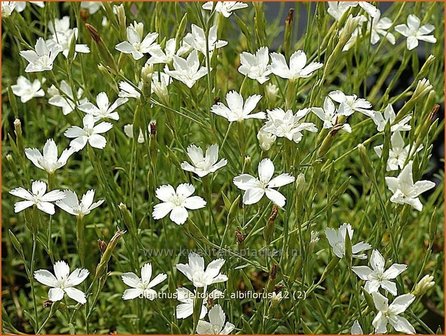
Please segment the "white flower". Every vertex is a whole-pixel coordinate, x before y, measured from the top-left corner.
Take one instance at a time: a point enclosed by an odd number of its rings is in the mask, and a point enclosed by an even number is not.
[[[235,327],[232,323],[228,322],[225,323],[226,319],[226,315],[220,305],[216,304],[210,309],[208,314],[209,322],[203,320],[199,320],[197,326],[196,330],[198,334],[217,335],[227,335],[231,333],[235,328]]]
[[[77,39],[78,35],[78,29],[76,28],[70,29],[70,19],[67,15],[61,19],[56,19],[53,21],[49,21],[48,28],[52,34],[49,40],[47,40],[48,47],[59,48],[65,57],[68,57],[69,52],[71,43],[75,43]],[[74,49],[75,52],[84,53],[89,53],[90,51],[89,47],[85,44],[75,44]]]
[[[90,115],[94,116],[95,120],[107,119],[107,118],[115,120],[119,120],[119,116],[117,112],[115,112],[116,109],[127,102],[129,100],[126,98],[118,98],[114,103],[110,105],[109,98],[105,92],[102,92],[97,95],[96,100],[96,105],[94,105],[90,102],[86,102],[78,106],[78,109]]]
[[[258,119],[265,119],[265,113],[261,112],[250,114],[256,107],[262,96],[258,95],[249,96],[244,103],[243,97],[235,91],[231,91],[226,94],[226,100],[227,106],[220,102],[212,106],[211,111],[212,112],[225,118],[230,122],[241,121],[245,119],[249,119],[253,118]]]
[[[351,8],[359,5],[363,9],[372,17],[376,17],[378,14],[378,9],[374,6],[364,1],[338,1],[340,2],[333,1],[329,1],[328,4],[329,7],[327,11],[329,14],[337,20],[340,20],[345,12]]]
[[[87,114],[83,119],[83,129],[77,126],[73,126],[69,128],[65,131],[64,135],[69,138],[75,138],[70,142],[70,146],[74,148],[77,152],[86,146],[87,142],[94,148],[103,149],[106,144],[106,139],[101,134],[107,132],[114,126],[107,122],[102,122],[95,126],[95,121],[93,115]]]
[[[206,201],[202,198],[198,196],[191,196],[195,190],[194,186],[190,184],[184,183],[178,186],[176,190],[170,185],[163,185],[156,189],[156,197],[163,202],[154,206],[153,218],[157,220],[167,216],[170,212],[170,219],[177,224],[180,225],[184,224],[188,217],[188,210],[194,210],[202,208],[206,205]]]
[[[141,278],[132,272],[123,273],[121,277],[123,282],[127,285],[132,288],[125,290],[122,297],[125,300],[130,300],[135,298],[140,297],[146,298],[150,300],[154,300],[157,296],[157,292],[151,288],[159,284],[167,279],[167,275],[163,273],[159,274],[152,279],[152,265],[149,263],[147,263],[142,266],[141,271]]]
[[[395,283],[391,281],[407,269],[407,265],[403,264],[397,264],[395,263],[386,270],[384,269],[385,265],[385,260],[378,250],[373,250],[369,261],[371,268],[367,266],[353,266],[352,271],[357,274],[359,278],[366,281],[365,290],[369,293],[377,292],[380,287],[388,291],[393,295],[397,295],[397,288]]]
[[[309,109],[298,110],[295,115],[290,109],[285,112],[282,108],[277,108],[273,110],[267,110],[267,121],[263,127],[264,131],[268,132],[278,137],[284,137],[291,141],[298,143],[301,141],[303,136],[302,131],[317,132],[317,129],[313,123],[305,122],[300,121],[309,113]]]
[[[391,104],[388,104],[383,113],[376,111],[373,112],[372,119],[376,125],[379,132],[384,131],[386,124],[389,123],[391,124],[391,132],[404,131],[409,131],[412,127],[407,123],[411,120],[412,116],[408,115],[401,119],[398,123],[394,124],[395,119],[396,115],[393,108]]]
[[[11,16],[12,13],[16,7],[17,3],[18,2],[10,1],[2,1],[1,6],[1,10],[2,18],[5,18]]]
[[[132,54],[132,57],[136,60],[141,59],[145,54],[150,52],[157,44],[155,42],[158,36],[158,33],[149,33],[143,38],[144,23],[137,23],[136,21],[127,28],[127,41],[122,42],[116,45],[116,49],[121,52],[127,54]]]
[[[69,265],[64,261],[58,261],[53,265],[54,275],[47,270],[36,270],[34,273],[34,278],[39,282],[47,286],[51,287],[48,292],[48,299],[53,302],[62,300],[65,294],[72,299],[81,304],[86,304],[86,299],[85,295],[81,290],[74,288],[76,286],[82,283],[89,275],[89,270],[76,268],[70,275]]]
[[[353,236],[354,231],[349,224],[344,223],[340,226],[338,230],[331,228],[326,228],[325,233],[330,245],[333,249],[333,253],[339,258],[343,258],[345,254],[345,241],[347,232],[351,241]],[[367,243],[360,242],[352,246],[352,258],[364,259],[368,258],[364,253],[358,254],[359,253],[370,249],[372,247]]]
[[[276,75],[282,78],[292,80],[296,80],[299,78],[306,78],[310,77],[313,73],[315,71],[323,66],[323,64],[316,62],[312,62],[306,65],[307,59],[305,52],[301,50],[298,50],[291,55],[290,59],[290,63],[289,67],[283,54],[271,53],[271,71]]]
[[[65,211],[70,214],[81,218],[89,214],[93,210],[103,204],[104,200],[100,200],[93,203],[95,192],[94,190],[90,190],[85,193],[82,197],[80,203],[76,193],[70,190],[65,190],[64,193],[65,197],[61,200],[56,202],[56,205]]]
[[[19,212],[34,205],[36,205],[38,209],[48,214],[53,215],[55,212],[55,208],[53,202],[60,200],[64,198],[64,192],[57,190],[53,190],[47,193],[46,192],[47,187],[45,182],[41,181],[34,181],[31,188],[31,192],[21,187],[13,189],[9,193],[15,196],[26,200],[15,203],[14,207],[15,213]]]
[[[163,63],[161,64],[171,63],[173,59],[173,55],[177,55],[180,56],[179,52],[176,52],[176,39],[174,38],[170,38],[172,39],[167,40],[164,51],[162,49],[160,45],[155,45],[150,51],[150,53],[151,57],[147,60],[146,64],[156,64]]]
[[[20,55],[28,61],[29,63],[25,69],[25,72],[40,72],[45,71],[52,70],[54,61],[58,54],[61,52],[61,48],[58,46],[54,46],[50,47],[47,42],[44,41],[43,38],[39,38],[36,43],[35,50],[30,50],[20,51]]]
[[[96,1],[86,2],[84,1],[82,2],[80,7],[84,9],[87,9],[90,15],[91,15],[97,12],[103,5],[101,2],[102,1]]]
[[[373,111],[369,109],[372,107],[371,103],[366,100],[362,98],[359,98],[355,95],[346,95],[342,92],[338,90],[329,93],[329,97],[336,102],[340,104],[338,108],[338,114],[346,116],[349,116],[355,112],[355,111],[360,112],[369,117],[373,117]]]
[[[181,302],[176,308],[176,319],[184,319],[192,315],[194,306],[195,298],[196,295],[186,288],[183,287],[176,289],[176,296],[177,300]],[[207,313],[207,309],[205,305],[206,301],[207,300],[203,300],[200,315],[200,319],[204,318]]]
[[[393,133],[391,137],[391,143],[392,147],[389,150],[389,155],[387,163],[387,168],[386,166],[387,171],[392,171],[397,170],[403,168],[407,158],[409,155],[410,145],[405,146],[405,144],[400,132],[398,131]],[[382,156],[383,145],[375,146],[374,149],[379,158]],[[416,152],[420,151],[423,147],[421,144],[417,149],[413,148]]]
[[[413,161],[410,161],[404,168],[397,177],[385,177],[386,182],[389,189],[394,193],[390,199],[391,202],[399,204],[408,204],[415,208],[416,210],[421,211],[423,206],[418,196],[426,191],[431,189],[435,187],[435,183],[427,180],[418,181],[414,185],[413,181],[412,170]]]
[[[26,7],[27,2],[28,2],[37,6],[41,8],[45,8],[43,7],[45,6],[43,1],[19,1],[15,2],[2,2],[2,9],[7,3],[14,4],[15,6],[15,10],[18,12],[22,12]]]
[[[416,15],[410,14],[407,19],[407,24],[401,24],[396,26],[395,30],[407,38],[407,49],[411,50],[417,47],[419,43],[419,40],[431,43],[436,43],[436,38],[432,35],[427,35],[434,31],[435,27],[431,24],[427,24],[420,27],[420,20]]]
[[[359,320],[355,320],[351,328],[351,334],[354,335],[362,335],[364,334],[361,326],[358,321]]]
[[[377,16],[370,18],[368,22],[368,26],[367,30],[371,31],[371,39],[370,41],[372,45],[374,45],[379,42],[381,34],[384,37],[393,45],[395,44],[395,36],[391,33],[387,31],[393,24],[389,18],[385,17],[381,18],[381,13],[379,9],[377,9]]]
[[[200,52],[204,55],[206,55],[206,39],[204,30],[192,23],[191,28],[192,32],[187,34],[184,38],[183,41],[189,45],[194,49]],[[214,50],[226,46],[228,42],[221,40],[217,40],[217,26],[213,25],[209,30],[208,41],[208,49],[210,56]]]
[[[248,52],[243,52],[240,56],[240,67],[237,69],[240,73],[252,79],[257,80],[261,84],[262,84],[269,80],[268,74],[269,76],[271,73],[271,68],[269,64],[269,52],[267,47],[260,47],[254,55]]]
[[[135,87],[127,82],[121,81],[118,85],[120,90],[118,96],[121,98],[129,98],[140,99],[141,94],[135,88]],[[140,91],[142,90],[143,82],[139,82],[137,87]]]
[[[183,170],[189,171],[194,173],[200,177],[203,177],[209,174],[214,172],[227,164],[227,159],[222,159],[218,162],[218,152],[219,146],[215,144],[208,147],[205,156],[202,149],[192,144],[187,149],[187,153],[193,165],[187,162],[180,163]]]
[[[227,276],[219,272],[221,268],[226,261],[222,259],[217,259],[212,261],[208,265],[205,270],[204,260],[201,256],[191,251],[188,256],[188,264],[177,264],[176,268],[188,278],[193,284],[197,288],[204,287],[205,289],[212,284],[224,282],[228,280]]]
[[[48,100],[48,104],[62,108],[63,115],[66,115],[72,112],[76,108],[76,104],[82,104],[88,100],[86,98],[82,99],[83,89],[79,88],[75,98],[72,89],[68,83],[63,79],[60,84],[60,92],[54,85],[47,91],[52,97]]]
[[[24,76],[19,76],[17,80],[17,84],[11,86],[13,93],[21,98],[21,103],[25,103],[32,99],[32,98],[45,96],[45,93],[41,87],[41,83],[37,78],[32,82]]]
[[[173,55],[173,66],[175,70],[171,70],[166,66],[164,72],[170,76],[180,81],[186,85],[190,88],[201,78],[207,74],[207,67],[200,67],[200,63],[198,58],[198,54],[196,50],[194,50],[188,55],[187,59],[185,59],[175,55]]]
[[[282,207],[286,204],[286,198],[281,193],[274,189],[275,188],[281,187],[294,182],[296,178],[287,173],[283,173],[273,178],[272,178],[275,169],[273,163],[270,159],[266,158],[261,161],[258,166],[258,171],[259,179],[248,174],[241,174],[233,179],[234,184],[240,189],[245,191],[243,197],[243,204],[255,204],[265,195],[275,204]]]
[[[73,149],[69,148],[64,150],[58,159],[58,150],[56,145],[53,139],[48,139],[45,144],[43,150],[43,155],[38,149],[34,148],[26,148],[25,153],[26,157],[37,167],[46,171],[47,173],[52,174],[58,169],[64,166],[70,156],[74,153]]]
[[[246,8],[248,7],[248,4],[242,2],[232,1],[218,1],[216,2],[210,1],[205,3],[202,7],[203,9],[212,11],[213,8],[216,12],[220,13],[226,18],[230,16],[234,10]],[[215,4],[215,8],[214,8],[214,4]]]
[[[383,334],[387,332],[387,325],[391,324],[396,331],[406,334],[414,334],[415,330],[407,319],[398,315],[406,311],[406,310],[414,300],[415,296],[411,294],[407,294],[401,295],[395,298],[391,305],[388,304],[388,299],[378,292],[372,293],[374,303],[378,313],[372,322],[372,324],[375,329],[375,333]]]
[[[323,128],[328,129],[332,128],[338,124],[338,119],[339,115],[332,100],[327,96],[324,101],[323,108],[317,107],[312,107],[311,109],[314,114],[323,121]],[[346,123],[342,125],[342,129],[346,132],[351,133],[351,126]]]
[[[263,126],[259,131],[257,135],[257,139],[259,140],[259,144],[262,150],[267,151],[271,148],[272,144],[275,142],[277,137],[273,134],[265,131]]]

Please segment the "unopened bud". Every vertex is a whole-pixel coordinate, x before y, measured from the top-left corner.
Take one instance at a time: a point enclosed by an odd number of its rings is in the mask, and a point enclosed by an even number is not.
[[[105,64],[111,69],[116,72],[118,72],[118,69],[115,61],[112,55],[105,44],[104,43],[99,33],[95,27],[87,23],[86,22],[85,26],[94,42],[95,42],[98,48],[98,50]]]
[[[422,296],[431,288],[435,285],[435,282],[433,281],[434,277],[430,275],[425,275],[416,285],[414,290],[412,293],[413,295],[418,296]]]
[[[360,144],[357,146],[360,157],[363,164],[366,175],[372,180],[376,179],[375,178],[374,171],[370,160],[366,149],[364,145],[362,144]]]
[[[100,239],[98,239],[98,247],[101,253],[101,255],[104,253],[107,247],[107,243],[104,241]]]
[[[274,103],[276,100],[279,94],[279,89],[276,85],[272,83],[268,83],[265,87],[265,96],[269,103]]]
[[[108,263],[109,262],[112,254],[115,249],[117,244],[120,239],[126,232],[126,231],[118,229],[118,230],[111,239],[107,245],[107,246],[101,257],[100,261],[96,268],[95,278],[96,277],[100,277],[107,273]]]
[[[429,72],[431,66],[435,60],[435,56],[431,55],[426,59],[426,60],[422,67],[417,75],[417,79],[423,78],[430,73]]]
[[[272,240],[273,234],[274,233],[275,221],[277,217],[278,213],[278,206],[274,205],[273,204],[272,211],[272,212],[264,229],[264,233],[263,233],[265,241],[268,245]]]
[[[276,138],[276,136],[270,133],[263,130],[263,128],[261,128],[258,133],[257,135],[258,141],[259,139],[259,144],[262,150],[267,151],[271,148],[272,144],[275,142]]]
[[[156,120],[151,120],[149,124],[149,133],[151,137],[156,137],[157,131],[157,125]]]

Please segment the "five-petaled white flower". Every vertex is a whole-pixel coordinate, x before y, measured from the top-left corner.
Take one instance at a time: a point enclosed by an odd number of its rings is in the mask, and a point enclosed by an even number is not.
[[[194,210],[202,208],[206,205],[206,201],[202,198],[198,196],[191,196],[195,190],[194,186],[190,184],[184,183],[178,186],[176,190],[170,185],[163,185],[156,189],[156,197],[163,202],[154,206],[153,217],[155,220],[163,218],[170,213],[170,219],[177,224],[181,225],[185,223],[188,217],[188,210]]]
[[[174,70],[170,70],[166,65],[165,69],[165,73],[174,78],[180,81],[186,85],[190,88],[201,78],[207,74],[207,67],[200,67],[200,63],[198,58],[198,54],[196,50],[194,50],[188,55],[187,59],[182,58],[176,55],[173,55],[173,64]]]
[[[48,139],[44,145],[42,154],[37,148],[26,148],[25,153],[26,157],[37,167],[46,171],[47,173],[52,174],[58,169],[64,166],[69,158],[74,152],[73,148],[68,148],[64,150],[58,159],[58,151],[57,146],[53,139]]]
[[[405,334],[415,334],[416,331],[407,319],[398,315],[406,311],[410,304],[415,300],[415,296],[411,294],[406,294],[396,297],[390,305],[388,303],[388,299],[378,292],[372,293],[375,308],[378,310],[378,313],[372,322],[372,324],[375,329],[375,333],[380,334],[387,332],[387,325],[390,324],[397,332],[401,332]]]
[[[62,51],[60,46],[56,45],[51,47],[43,38],[39,38],[36,43],[35,50],[30,50],[20,51],[20,55],[28,61],[29,63],[25,69],[25,72],[40,72],[45,71],[52,70],[54,62],[58,54]]]
[[[47,91],[51,97],[48,102],[51,105],[56,106],[61,108],[64,115],[71,113],[75,109],[77,104],[82,104],[88,100],[85,98],[82,99],[83,90],[80,87],[77,91],[76,96],[74,96],[71,86],[63,79],[60,84],[60,92],[54,85]]]
[[[349,116],[355,112],[355,111],[360,112],[369,117],[373,117],[373,111],[369,109],[372,107],[371,103],[366,100],[362,98],[359,98],[355,95],[346,95],[342,92],[338,90],[329,93],[329,97],[336,102],[340,104],[338,108],[338,114],[346,116]]]
[[[48,28],[52,34],[49,40],[47,40],[48,47],[58,47],[61,49],[64,56],[67,58],[70,50],[71,42],[76,43],[78,36],[78,29],[76,28],[70,29],[70,19],[67,15],[61,19],[56,19],[53,21],[49,21]],[[89,53],[90,51],[89,47],[85,44],[75,44],[74,49],[75,52],[84,53]]]
[[[431,43],[436,43],[436,38],[432,35],[427,35],[434,31],[435,27],[429,23],[420,27],[420,20],[416,15],[410,14],[407,19],[407,24],[402,24],[395,26],[395,30],[407,38],[407,49],[411,50],[417,47],[419,43],[419,40]]]
[[[416,210],[421,211],[423,206],[418,196],[426,191],[431,189],[435,187],[435,183],[427,180],[422,180],[415,183],[413,181],[412,171],[413,161],[410,161],[404,168],[397,177],[385,177],[386,182],[389,189],[394,193],[390,199],[390,201],[399,204],[408,204],[415,208]]]
[[[182,302],[176,306],[176,319],[184,319],[192,315],[193,313],[194,306],[196,295],[186,288],[182,287],[176,289],[176,296],[177,300]],[[206,316],[207,312],[206,301],[208,300],[203,300],[200,315],[200,320]],[[214,290],[209,296],[214,292],[218,290]],[[217,292],[221,293],[220,291]]]
[[[409,150],[411,150],[411,146],[409,145],[405,146],[405,144],[400,132],[398,131],[393,133],[391,137],[391,148],[389,148],[389,153],[386,170],[391,171],[397,170],[403,168],[407,158],[409,155]],[[373,147],[378,157],[382,156],[383,145]],[[412,148],[412,153],[413,151],[417,152],[422,150],[423,146],[421,144],[418,148]]]
[[[272,179],[275,169],[273,163],[270,159],[266,158],[258,164],[258,171],[259,179],[248,174],[241,174],[233,179],[234,184],[240,189],[244,191],[243,200],[243,204],[255,204],[265,195],[275,204],[282,207],[286,204],[286,198],[281,193],[274,189],[275,188],[281,187],[294,182],[296,178],[287,173],[283,173]]]
[[[193,284],[197,288],[205,287],[205,289],[210,285],[227,281],[228,279],[226,275],[220,273],[221,268],[226,261],[223,259],[218,259],[211,261],[205,269],[204,258],[196,253],[192,252],[188,256],[188,264],[177,264],[176,268],[188,278]]]
[[[288,65],[284,56],[284,55],[276,53],[271,53],[271,71],[276,75],[282,78],[287,79],[294,81],[300,78],[307,78],[311,76],[313,72],[321,68],[323,65],[322,63],[312,62],[306,65],[307,59],[305,52],[300,49],[292,54],[290,58],[290,63],[288,67]]]
[[[323,128],[330,129],[337,125],[338,125],[338,119],[339,115],[332,100],[327,96],[324,101],[323,107],[312,107],[311,109],[314,114],[323,121]],[[351,126],[347,123],[342,124],[342,129],[346,132],[351,133],[352,131]]]
[[[252,79],[257,80],[261,84],[262,84],[269,80],[269,76],[271,73],[271,67],[269,64],[269,52],[267,47],[262,47],[257,50],[255,54],[252,54],[248,52],[242,52],[240,56],[240,67],[237,69],[240,73]]]
[[[58,190],[53,190],[47,193],[46,192],[47,186],[45,182],[41,181],[34,181],[31,188],[31,192],[21,187],[15,188],[8,193],[20,198],[25,199],[25,201],[20,201],[15,203],[14,207],[15,213],[19,212],[34,205],[36,205],[38,209],[52,216],[55,212],[55,207],[53,202],[63,199],[65,196],[63,192]]]
[[[294,114],[290,109],[285,112],[282,108],[277,108],[273,110],[267,110],[267,121],[263,127],[263,130],[272,134],[278,137],[284,137],[291,141],[298,143],[301,141],[303,136],[302,131],[317,132],[317,128],[313,123],[300,121],[309,113],[310,109],[299,110]]]
[[[85,193],[82,197],[80,203],[76,193],[70,190],[65,190],[64,193],[65,197],[61,200],[56,202],[56,205],[68,213],[77,217],[83,218],[84,216],[89,214],[93,210],[103,204],[104,200],[100,200],[93,203],[95,192],[94,190],[90,190]]]
[[[24,76],[19,76],[17,80],[17,84],[11,86],[12,91],[16,96],[20,97],[21,103],[25,103],[36,97],[41,97],[45,96],[45,92],[41,87],[41,83],[37,78],[32,82]]]
[[[350,224],[344,223],[337,230],[332,228],[326,228],[325,233],[330,245],[333,249],[333,253],[339,258],[343,258],[345,254],[345,241],[347,233],[352,241],[354,230],[352,229]],[[363,253],[359,253],[368,250],[372,247],[367,243],[361,242],[358,243],[352,246],[352,258],[365,259],[368,257]]]
[[[366,281],[365,290],[369,293],[377,292],[380,287],[386,290],[396,297],[397,294],[397,288],[395,283],[391,281],[407,269],[407,265],[403,264],[393,264],[386,270],[384,269],[385,265],[385,260],[378,250],[373,250],[369,261],[371,268],[367,266],[353,266],[352,271],[357,274],[359,278]]]
[[[81,290],[74,288],[76,286],[82,283],[89,275],[89,270],[76,268],[70,275],[69,265],[64,261],[58,261],[53,265],[54,275],[47,270],[42,269],[34,271],[34,277],[36,280],[44,285],[51,287],[48,292],[48,299],[53,302],[62,300],[65,294],[72,299],[81,304],[86,304],[86,299],[85,295]]]
[[[136,60],[141,59],[145,54],[150,52],[157,44],[155,42],[158,36],[158,33],[148,33],[143,39],[144,23],[134,21],[134,23],[127,27],[127,41],[122,42],[116,45],[116,49],[121,52],[127,54],[132,54],[132,57]]]
[[[157,296],[157,292],[152,288],[159,284],[167,279],[167,275],[163,273],[159,274],[152,279],[152,265],[149,263],[147,263],[142,266],[141,271],[141,278],[132,272],[127,272],[122,274],[122,281],[127,285],[132,288],[125,290],[122,297],[125,300],[130,300],[139,297],[145,298],[150,300],[154,300]]]
[[[391,33],[387,31],[393,24],[389,18],[385,17],[381,17],[381,11],[377,8],[377,16],[370,18],[368,22],[368,28],[371,32],[371,37],[370,41],[372,45],[374,45],[379,42],[381,34],[384,37],[393,45],[395,44],[395,36]]]
[[[394,124],[395,118],[396,120],[396,115],[393,108],[391,104],[388,104],[385,109],[383,113],[376,111],[373,112],[372,119],[376,125],[379,132],[384,131],[386,124],[390,122],[391,128],[391,132],[404,131],[408,131],[411,129],[411,125],[408,124],[412,117],[410,114],[406,116],[396,123]]]
[[[90,102],[86,102],[78,106],[78,109],[86,113],[94,116],[95,120],[107,119],[107,118],[115,120],[119,120],[119,114],[115,110],[119,107],[127,102],[129,100],[126,98],[119,98],[111,105],[109,99],[105,92],[102,92],[97,95],[96,100],[96,106]]]
[[[257,95],[249,96],[244,103],[243,97],[235,91],[231,91],[226,94],[226,100],[227,106],[220,102],[212,106],[211,111],[212,112],[225,118],[230,122],[239,121],[252,118],[257,119],[265,119],[265,113],[261,112],[250,114],[255,108],[262,97],[263,96]]]
[[[208,147],[205,155],[202,149],[193,144],[187,147],[187,153],[193,165],[187,162],[180,163],[183,170],[189,171],[194,173],[200,177],[204,177],[210,173],[212,173],[221,168],[227,164],[227,159],[222,159],[218,162],[218,153],[219,147],[216,143]]]
[[[192,23],[191,28],[192,32],[187,34],[182,41],[190,45],[194,49],[200,52],[204,55],[206,55],[206,38],[204,30]],[[214,50],[226,46],[228,42],[227,41],[219,40],[217,38],[217,26],[213,25],[209,30],[208,39],[208,49],[210,56]]]
[[[235,10],[246,8],[248,7],[248,4],[242,2],[234,1],[219,1],[215,2],[213,1],[209,1],[202,5],[203,9],[211,11],[214,9],[216,12],[221,13],[224,17],[228,18],[232,13]],[[214,6],[215,3],[215,8]]]
[[[215,304],[208,312],[209,322],[203,320],[199,320],[196,328],[197,334],[218,335],[228,335],[233,331],[235,327],[232,323],[228,322],[225,323],[226,319],[226,316],[223,310],[219,304]]]
[[[106,122],[102,122],[94,126],[95,121],[94,117],[88,113],[83,119],[83,129],[77,126],[73,126],[69,128],[65,131],[64,135],[69,138],[73,138],[70,143],[70,146],[74,148],[76,151],[80,151],[86,146],[87,142],[94,148],[103,149],[106,144],[106,138],[100,134],[107,132],[114,126],[110,123]]]

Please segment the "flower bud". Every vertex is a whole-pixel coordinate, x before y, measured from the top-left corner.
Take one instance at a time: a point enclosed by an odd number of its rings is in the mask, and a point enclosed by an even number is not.
[[[132,216],[130,212],[124,203],[120,203],[118,207],[121,212],[123,219],[124,223],[129,231],[132,235],[136,234],[136,230]]]
[[[426,60],[416,77],[417,79],[422,78],[423,78],[430,73],[429,72],[431,66],[435,60],[435,56],[431,55],[426,59]]]
[[[265,87],[265,96],[269,103],[274,103],[276,100],[279,94],[279,89],[276,85],[272,83],[268,83]]]
[[[265,132],[262,127],[258,132],[257,137],[259,141],[259,144],[262,150],[267,151],[271,148],[272,144],[275,142],[276,138],[276,136],[268,132]]]
[[[362,163],[363,163],[365,172],[368,177],[373,181],[375,180],[374,170],[373,168],[366,149],[364,145],[362,144],[360,144],[357,146]]]
[[[101,57],[106,65],[112,70],[118,73],[118,69],[115,61],[112,55],[105,44],[104,43],[99,33],[95,27],[87,23],[86,22],[85,26],[89,33],[91,37],[96,44]]]
[[[111,256],[117,244],[120,239],[126,232],[126,231],[118,229],[118,230],[111,239],[102,255],[99,263],[96,268],[95,278],[96,277],[101,277],[107,272],[108,264],[111,258]]]
[[[113,12],[116,14],[119,27],[120,31],[121,38],[126,38],[126,15],[125,10],[123,4],[119,4],[121,5],[114,5],[113,8]]]
[[[412,293],[413,295],[418,296],[422,296],[431,288],[435,285],[435,282],[433,281],[434,277],[430,275],[425,275],[416,285],[414,290]]]
[[[272,293],[271,302],[271,307],[274,308],[282,301],[283,297],[282,292],[277,293],[275,292]]]
[[[279,206],[273,205],[272,210],[272,212],[264,229],[263,235],[265,240],[268,246],[272,239],[274,231],[275,223],[275,219],[277,218],[278,212],[278,207]]]

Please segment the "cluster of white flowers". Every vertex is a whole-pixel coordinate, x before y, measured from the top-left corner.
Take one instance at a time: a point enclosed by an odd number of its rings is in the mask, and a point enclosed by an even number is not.
[[[388,299],[378,291],[381,288],[396,297],[397,293],[397,286],[393,280],[399,275],[406,270],[407,265],[403,264],[393,264],[387,269],[385,269],[385,260],[379,251],[375,249],[371,252],[370,263],[370,267],[366,266],[353,266],[352,270],[360,279],[365,281],[364,289],[372,295],[375,307],[378,312],[372,323],[376,333],[386,333],[388,323],[397,331],[409,334],[414,334],[415,330],[406,318],[400,316],[409,306],[414,301],[415,297],[413,294],[404,294],[395,298],[392,304],[388,305]],[[349,224],[344,223],[337,230],[330,228],[325,229],[326,236],[334,254],[339,258],[344,258],[346,254],[346,239],[348,235],[350,241],[352,240],[354,231]],[[351,257],[359,259],[367,259],[366,254],[361,252],[372,249],[371,244],[360,242],[351,246]],[[362,329],[358,321],[355,321],[352,327],[352,334],[363,334]]]
[[[370,33],[370,42],[373,46],[380,41],[381,36],[385,38],[393,45],[396,43],[396,37],[388,30],[395,25],[388,17],[381,17],[381,11],[374,6],[366,2],[358,2],[354,1],[344,2],[328,2],[328,13],[339,22],[346,12],[350,12],[350,9],[359,6],[366,12],[367,16],[360,14],[353,18],[357,26],[350,39],[346,44],[343,51],[349,50],[362,35],[363,28],[362,25],[367,22],[367,27],[366,31]],[[436,38],[431,34],[435,28],[432,24],[421,25],[420,19],[411,13],[407,18],[407,24],[399,24],[394,27],[395,31],[407,38],[407,49],[412,50],[416,48],[421,40],[430,43],[436,43]]]
[[[387,105],[383,112],[374,111],[369,100],[336,89],[321,98],[322,106],[295,108],[296,96],[290,106],[273,106],[265,111],[259,111],[258,105],[264,97],[257,94],[245,95],[242,88],[227,91],[224,102],[216,102],[210,109],[212,118],[224,117],[230,123],[256,123],[255,119],[264,120],[264,124],[256,129],[260,147],[267,152],[276,141],[289,141],[292,145],[301,143],[306,134],[318,132],[317,125],[310,121],[313,113],[322,121],[322,129],[353,132],[348,118],[355,114],[370,118],[376,125],[378,133],[390,128],[391,136],[386,171],[399,171],[398,177],[386,176],[385,181],[392,194],[390,201],[399,204],[408,204],[420,212],[423,206],[418,196],[436,185],[432,182],[424,180],[413,183],[413,155],[422,150],[422,146],[406,145],[402,133],[411,131],[411,115],[398,119],[391,104]],[[217,25],[212,26],[207,32],[193,24],[181,41],[171,38],[161,43],[158,32],[144,32],[144,23],[135,21],[126,28],[126,40],[115,45],[115,49],[135,63],[147,57],[141,76],[148,75],[152,92],[162,100],[169,95],[169,85],[185,85],[189,90],[211,71],[210,59],[229,43],[219,39]],[[142,99],[146,78],[139,79],[136,84],[127,80],[116,83],[117,97],[109,97],[106,92],[95,92],[96,102],[89,101],[75,83],[63,81],[48,88],[49,104],[61,108],[64,116],[76,110],[83,112],[82,126],[70,126],[63,132],[71,143],[60,155],[54,139],[47,139],[42,152],[35,148],[25,148],[25,155],[36,167],[45,171],[50,178],[57,170],[65,166],[71,156],[82,151],[88,145],[96,149],[104,149],[107,144],[106,134],[120,118],[117,110],[122,110],[131,99]],[[389,323],[397,332],[416,333],[407,319],[400,316],[414,300],[414,294],[398,295],[390,306],[386,296],[380,293],[380,288],[395,297],[399,292],[395,280],[408,266],[395,263],[386,269],[386,261],[376,248],[371,253],[370,266],[353,266],[352,271],[365,282],[364,289],[372,295],[377,313],[373,323],[376,333],[386,332]],[[279,81],[285,80],[289,88],[303,81],[310,81],[324,65],[301,50],[294,51],[288,58],[263,46],[254,53],[245,51],[240,54],[239,73],[261,85],[272,79]],[[33,181],[30,190],[21,187],[12,189],[9,193],[24,200],[15,203],[15,213],[34,206],[49,215],[55,215],[55,205],[72,215],[82,218],[101,205],[104,200],[94,201],[95,190],[89,190],[79,199],[76,193],[70,190],[48,190],[51,182]],[[49,40],[38,39],[33,50],[20,51],[20,55],[28,62],[25,72],[51,71],[60,52],[67,58],[91,52],[86,44],[77,44],[78,28],[70,28],[70,17],[63,17],[49,23]],[[225,262],[221,259],[213,260],[205,267],[204,258],[192,252],[188,257],[188,264],[177,264],[176,269],[186,276],[194,287],[194,292],[183,286],[176,289],[179,304],[176,308],[177,319],[184,319],[192,315],[198,294],[214,300],[222,294],[218,289],[208,293],[208,286],[228,281],[227,275],[219,273]],[[288,199],[277,189],[295,183],[295,177],[288,173],[274,175],[276,168],[272,160],[268,157],[259,160],[256,177],[243,171],[232,179],[233,184],[243,192],[242,203],[250,206],[261,201],[264,196],[281,209]],[[208,204],[204,198],[194,195],[196,187],[189,183],[179,183],[176,188],[169,184],[160,185],[154,194],[160,202],[153,207],[152,218],[158,220],[167,217],[177,225],[183,225],[188,220],[190,211],[204,208]],[[370,32],[370,41],[374,46],[383,36],[392,44],[396,43],[395,37],[389,30],[394,24],[389,18],[381,17],[381,11],[367,2],[328,2],[328,13],[339,22],[353,8],[358,6],[368,14],[356,16],[357,27],[345,46],[344,51],[352,47],[365,31]],[[61,301],[65,295],[84,305],[87,299],[84,293],[74,287],[83,282],[90,273],[84,269],[77,269],[71,273],[67,263],[59,261],[54,264],[54,275],[46,270],[37,270],[34,275],[37,281],[50,287],[48,298],[52,301]],[[211,144],[204,150],[193,143],[186,148],[189,161],[182,162],[178,168],[196,175],[200,180],[224,168],[228,161],[219,156],[219,144]],[[122,280],[129,288],[121,295],[124,300],[143,298],[154,300],[158,295],[154,288],[166,280],[168,275],[162,273],[152,278],[152,264],[148,262],[142,265],[139,276],[132,272],[122,273]],[[346,251],[346,239],[352,240],[354,231],[350,224],[343,224],[338,229],[326,228],[325,234],[335,256],[342,259],[349,253],[354,259],[365,260],[372,246],[362,241],[351,245],[351,251]],[[196,331],[200,334],[229,334],[236,327],[226,320],[226,315],[218,303],[209,309],[204,299]],[[407,48],[412,51],[420,41],[435,43],[432,24],[422,25],[416,15],[408,15],[407,24],[396,25],[394,30],[407,38]],[[25,103],[32,99],[45,97],[44,80],[31,80],[21,75],[11,90]],[[207,2],[201,6],[204,10],[217,12],[227,18],[236,10],[248,7],[244,2]],[[143,144],[151,130],[134,130],[132,123],[124,126],[125,135]],[[2,16],[10,16],[13,10],[21,11],[19,3],[7,2],[2,4]],[[92,15],[101,7],[94,3],[82,3],[81,7]],[[277,95],[278,89],[271,81],[264,89],[265,95]],[[379,158],[384,155],[384,145],[373,147]],[[362,331],[359,322],[355,321],[352,331]],[[153,72],[153,65],[160,64],[163,72]],[[315,233],[311,242],[316,243],[318,239]],[[367,30],[361,26],[367,22]],[[44,3],[34,2],[40,7]]]

